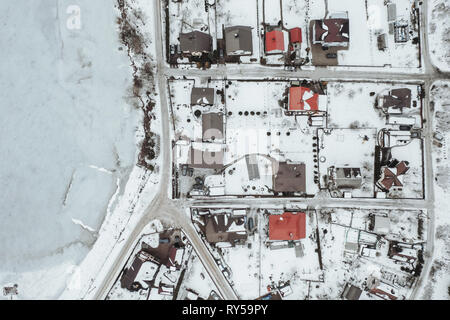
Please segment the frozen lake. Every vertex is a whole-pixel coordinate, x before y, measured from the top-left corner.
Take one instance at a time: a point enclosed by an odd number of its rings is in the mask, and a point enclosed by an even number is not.
[[[135,132],[139,119],[139,112],[127,103],[128,89],[132,78],[126,51],[119,51],[114,0],[78,0],[74,1],[56,0],[18,1],[0,1],[0,90],[1,94],[0,107],[2,113],[0,131],[0,285],[18,282],[21,298],[55,298],[62,292],[71,265],[79,264],[95,241],[95,233],[89,230],[98,230],[105,216],[109,201],[116,191],[118,178],[124,181],[135,162],[136,146]],[[80,9],[81,28],[77,28],[77,15],[67,10],[70,5],[77,5]],[[89,227],[83,229],[75,220]]]

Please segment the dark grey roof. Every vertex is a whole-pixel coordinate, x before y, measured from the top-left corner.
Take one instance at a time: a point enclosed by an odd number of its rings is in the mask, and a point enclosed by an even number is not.
[[[347,284],[344,290],[343,294],[344,298],[348,299],[349,300],[359,300],[362,290],[359,288],[355,286],[348,284]]]
[[[258,165],[258,161],[256,155],[252,154],[246,156],[247,171],[248,171],[249,180],[253,180],[260,179],[259,169]]]
[[[198,150],[191,147],[188,157],[188,165],[191,167],[196,168],[215,169],[219,169],[223,168],[223,162],[224,154],[223,150],[215,152]]]
[[[227,55],[234,54],[252,54],[253,50],[252,49],[252,28],[247,26],[235,26],[229,27],[224,29],[226,50]]]
[[[187,33],[180,33],[180,47],[182,52],[187,52],[191,53],[196,52],[211,52],[212,46],[212,38],[209,34],[198,31],[194,31]]]
[[[201,88],[193,87],[191,93],[191,105],[213,105],[214,103],[214,89],[212,88]]]
[[[223,120],[224,116],[223,113],[204,113],[202,116],[202,133],[203,141],[210,141],[219,140],[223,139],[223,133],[224,127]]]
[[[399,89],[392,89],[390,95],[388,95],[384,96],[384,98],[383,107],[388,108],[388,107],[403,108],[409,108],[411,105],[411,90],[407,88],[401,88]]]
[[[279,162],[278,165],[278,171],[275,165],[274,168],[275,170],[273,178],[273,188],[275,192],[306,192],[305,163],[295,164],[284,162]]]

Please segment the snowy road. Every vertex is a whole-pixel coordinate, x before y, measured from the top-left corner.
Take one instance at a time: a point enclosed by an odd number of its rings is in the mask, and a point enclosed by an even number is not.
[[[419,82],[424,83],[425,89],[425,97],[424,114],[426,119],[432,118],[428,105],[430,87],[433,81],[446,76],[436,71],[429,59],[426,35],[427,17],[422,13],[422,43],[423,65],[422,72],[404,73],[393,71],[374,71],[370,73],[366,71],[329,69],[319,68],[312,70],[300,70],[295,72],[252,66],[251,69],[232,67],[223,67],[207,70],[186,70],[169,68],[165,63],[163,48],[164,41],[161,26],[161,14],[160,1],[157,1],[154,20],[157,57],[157,74],[159,93],[161,101],[162,137],[162,173],[159,192],[147,210],[145,215],[125,244],[119,257],[98,289],[95,298],[100,299],[105,298],[109,289],[117,278],[134,245],[138,241],[138,237],[145,225],[156,218],[169,222],[174,226],[182,228],[190,240],[211,277],[225,299],[236,299],[236,295],[219,269],[211,255],[190,222],[183,209],[193,205],[199,206],[206,205],[244,205],[249,207],[265,205],[284,206],[339,207],[349,206],[366,207],[415,208],[427,209],[429,218],[428,233],[427,257],[422,274],[427,275],[433,255],[434,223],[434,202],[433,173],[431,151],[432,128],[429,120],[424,124],[425,140],[425,200],[350,199],[310,199],[288,198],[281,199],[257,198],[248,198],[192,200],[169,200],[168,191],[171,186],[171,148],[169,118],[166,84],[167,77],[195,76],[221,78],[245,77],[270,78],[307,78],[317,80],[337,79],[342,80],[396,81]],[[422,281],[420,279],[410,298],[414,299]],[[426,3],[425,1],[422,12],[426,12]]]

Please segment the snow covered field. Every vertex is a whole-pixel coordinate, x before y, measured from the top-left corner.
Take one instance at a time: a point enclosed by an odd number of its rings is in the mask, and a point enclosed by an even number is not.
[[[441,133],[444,138],[440,141],[435,140],[433,147],[433,164],[435,179],[434,187],[435,195],[435,228],[434,259],[429,273],[423,289],[419,294],[418,298],[423,299],[441,299],[448,300],[450,296],[448,289],[450,286],[450,221],[449,209],[450,203],[448,195],[450,188],[449,163],[448,159],[450,135],[449,132],[450,106],[450,93],[449,89],[450,85],[450,81],[439,81],[434,83],[431,92],[431,99],[434,110],[433,131]]]
[[[442,71],[446,72],[450,72],[450,37],[449,33],[450,29],[450,0],[430,0],[428,6],[428,40],[431,60],[436,67]]]
[[[136,130],[140,114],[126,101],[129,94],[126,90],[131,82],[131,71],[126,53],[119,50],[114,0],[89,1],[80,0],[75,7],[71,1],[41,1],[31,2],[22,0],[13,2],[2,1],[0,5],[0,17],[3,22],[0,38],[2,51],[0,87],[4,94],[0,105],[3,115],[1,122],[2,143],[0,147],[2,157],[0,169],[2,223],[0,229],[1,253],[0,284],[18,283],[19,298],[57,299],[66,285],[66,281],[94,243],[105,215],[113,209],[135,161],[136,147]]]

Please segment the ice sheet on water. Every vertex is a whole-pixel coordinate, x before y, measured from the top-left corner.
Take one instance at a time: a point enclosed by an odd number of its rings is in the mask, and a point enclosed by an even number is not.
[[[125,51],[118,51],[119,45],[116,29],[116,14],[113,0],[81,0],[76,2],[81,10],[81,29],[69,30],[66,26],[68,15],[66,11],[71,1],[0,1],[0,44],[2,58],[0,62],[0,91],[2,95],[0,106],[2,114],[0,121],[0,217],[0,272],[15,272],[32,271],[39,268],[38,258],[52,254],[52,265],[69,260],[73,263],[79,262],[86,253],[86,249],[61,250],[69,246],[90,245],[94,239],[90,233],[72,222],[73,217],[94,228],[98,229],[104,216],[109,199],[115,191],[117,175],[125,175],[134,163],[135,151],[135,131],[139,114],[126,102],[127,88],[131,82],[131,71]],[[90,164],[113,171],[113,175],[90,168]]]

